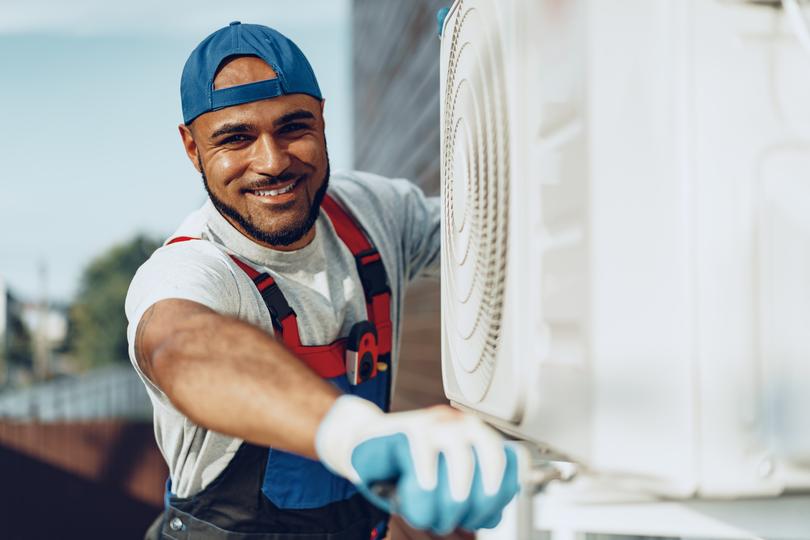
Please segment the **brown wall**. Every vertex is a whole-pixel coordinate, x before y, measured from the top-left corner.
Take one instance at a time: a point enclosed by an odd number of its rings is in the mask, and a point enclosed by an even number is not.
[[[435,15],[438,9],[450,5],[450,0],[353,0],[354,159],[355,168],[393,177],[405,177],[420,185],[427,194],[437,195],[439,191],[439,42]],[[446,402],[441,383],[439,283],[422,281],[410,286],[406,299],[398,380],[392,406],[394,410],[405,410]],[[422,540],[439,537],[414,530],[395,518],[392,522],[391,540]],[[473,538],[469,533],[458,532],[444,538],[456,540]]]
[[[25,539],[88,538],[142,539],[146,529],[161,510],[163,485],[167,476],[167,469],[155,444],[151,423],[114,421],[42,423],[0,421],[0,522],[0,538],[7,540]]]
[[[355,168],[389,176],[410,178],[429,193],[437,194],[439,185],[439,40],[437,36],[436,11],[452,3],[446,0],[355,0],[353,15],[354,158]]]
[[[355,0],[353,16],[354,160],[355,168],[393,177],[405,177],[420,185],[427,194],[439,194],[439,42],[435,15],[438,9],[450,5],[449,1],[427,0]],[[435,282],[422,282],[412,285],[407,296],[398,379],[393,408],[399,410],[446,402],[441,383],[439,338],[439,285]]]

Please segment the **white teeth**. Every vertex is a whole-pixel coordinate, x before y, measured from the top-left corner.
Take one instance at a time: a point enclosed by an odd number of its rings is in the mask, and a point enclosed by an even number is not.
[[[275,196],[287,193],[293,190],[297,183],[297,180],[285,187],[280,189],[270,190],[255,191],[254,193],[259,196]]]

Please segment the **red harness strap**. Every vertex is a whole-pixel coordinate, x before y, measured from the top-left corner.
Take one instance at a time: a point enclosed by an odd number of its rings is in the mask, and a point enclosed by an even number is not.
[[[338,236],[354,255],[366,298],[367,315],[377,328],[379,355],[387,355],[391,352],[392,328],[390,317],[390,291],[381,257],[368,240],[358,224],[327,194],[321,206],[332,223]],[[332,378],[346,374],[345,358],[346,338],[341,339],[327,345],[305,346],[301,344],[296,314],[290,307],[272,276],[257,270],[234,255],[229,256],[252,280],[265,301],[276,329],[276,334],[292,352],[323,378]],[[199,239],[192,237],[181,236],[170,239],[167,244]]]
[[[338,235],[355,257],[359,276],[363,287],[367,304],[367,313],[377,329],[380,354],[388,354],[391,349],[390,291],[382,259],[378,251],[374,248],[358,225],[336,201],[327,195],[323,200],[322,207],[330,219]]]
[[[248,276],[252,280],[268,306],[276,331],[277,337],[281,338],[288,346],[293,343],[300,343],[297,323],[294,311],[290,308],[273,278],[269,274],[260,272],[231,253],[231,258]],[[199,240],[194,237],[181,236],[170,239],[167,245],[190,240]]]

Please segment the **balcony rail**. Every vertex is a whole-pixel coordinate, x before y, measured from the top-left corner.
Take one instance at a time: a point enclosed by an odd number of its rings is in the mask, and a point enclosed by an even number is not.
[[[64,377],[25,388],[0,392],[0,419],[44,422],[113,419],[150,420],[152,413],[151,404],[141,381],[131,367],[122,365],[99,368],[80,375]]]

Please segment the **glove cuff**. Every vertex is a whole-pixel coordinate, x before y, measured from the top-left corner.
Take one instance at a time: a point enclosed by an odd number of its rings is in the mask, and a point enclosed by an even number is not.
[[[370,401],[352,395],[342,395],[337,399],[320,424],[316,436],[315,446],[318,457],[331,471],[346,478],[355,484],[361,483],[361,479],[351,463],[351,458],[354,448],[362,439],[362,432],[364,428],[374,423],[385,414],[382,410]]]

